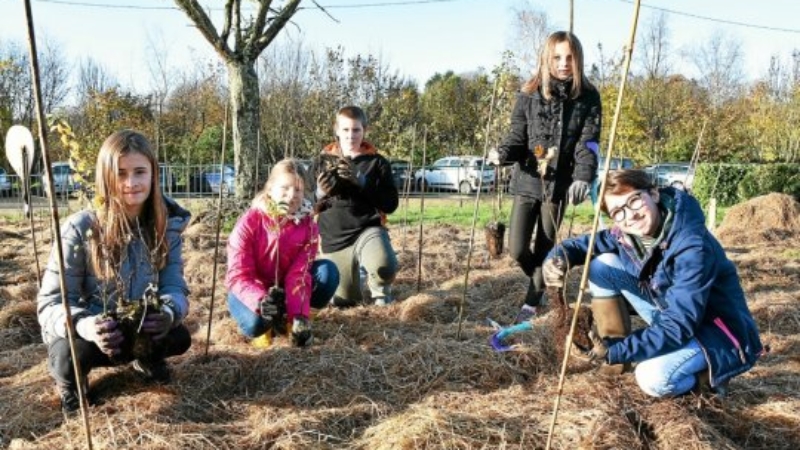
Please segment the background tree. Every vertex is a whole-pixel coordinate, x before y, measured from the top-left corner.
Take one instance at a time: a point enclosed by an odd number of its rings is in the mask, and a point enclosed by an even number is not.
[[[175,0],[177,4],[187,15],[225,63],[228,71],[228,83],[230,100],[235,167],[237,171],[236,184],[236,197],[241,198],[249,196],[254,191],[255,173],[255,161],[260,121],[259,83],[255,68],[255,63],[261,53],[273,40],[296,12],[301,0],[289,0],[279,7],[273,7],[271,0],[260,0],[254,16],[244,17],[240,1],[227,0],[224,9],[224,23],[219,33],[203,8],[197,0]]]

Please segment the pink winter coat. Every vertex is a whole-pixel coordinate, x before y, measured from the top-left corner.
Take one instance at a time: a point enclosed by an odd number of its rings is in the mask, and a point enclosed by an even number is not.
[[[319,233],[317,225],[308,213],[291,219],[285,216],[275,219],[259,208],[251,207],[239,219],[228,239],[227,250],[228,266],[226,278],[226,287],[235,297],[254,312],[258,313],[260,302],[271,286],[275,285],[276,271],[276,264],[278,264],[278,284],[285,289],[287,314],[290,320],[298,315],[308,318],[312,288],[311,266],[317,254],[319,239]]]

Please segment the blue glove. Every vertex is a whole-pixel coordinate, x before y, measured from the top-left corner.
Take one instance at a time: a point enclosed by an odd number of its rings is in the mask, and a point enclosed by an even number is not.
[[[570,186],[567,193],[567,199],[569,203],[573,205],[577,205],[581,203],[586,199],[590,189],[590,185],[586,182],[581,180],[575,180]]]

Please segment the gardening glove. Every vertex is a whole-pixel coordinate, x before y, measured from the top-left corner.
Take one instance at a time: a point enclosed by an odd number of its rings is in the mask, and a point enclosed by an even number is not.
[[[337,161],[336,168],[336,173],[338,178],[348,182],[355,186],[360,188],[361,184],[357,177],[353,166],[352,161],[346,158],[342,157]]]
[[[542,267],[542,273],[546,287],[554,287],[559,288],[563,287],[567,268],[566,262],[561,256],[556,256],[545,260],[545,261]]]
[[[117,322],[110,317],[92,316],[79,320],[76,325],[75,329],[79,336],[84,339],[95,343],[103,353],[109,356],[114,356],[120,352],[120,345],[124,339],[122,332],[117,329]]]
[[[495,147],[489,150],[486,161],[488,165],[499,166],[503,164],[505,159],[504,155],[499,152]]]
[[[156,341],[163,339],[169,332],[173,326],[175,314],[171,307],[167,305],[163,305],[158,312],[148,312],[142,324],[142,331],[150,335],[153,340]]]
[[[281,288],[273,286],[269,289],[267,293],[262,299],[260,303],[260,314],[269,329],[271,329],[282,320],[283,313],[285,312],[285,291]]]
[[[607,364],[608,349],[605,341],[592,329],[589,333],[589,337],[593,343],[593,347],[588,351],[577,354],[577,357],[587,362]]]
[[[338,182],[337,176],[335,171],[326,171],[319,174],[317,178],[317,189],[319,197],[332,195],[337,186]]]
[[[586,198],[589,192],[590,186],[587,182],[580,180],[575,180],[570,186],[567,193],[568,202],[573,205],[577,205],[583,202]]]

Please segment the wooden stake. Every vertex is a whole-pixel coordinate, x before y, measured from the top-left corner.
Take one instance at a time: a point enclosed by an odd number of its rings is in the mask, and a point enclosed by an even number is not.
[[[483,179],[484,165],[488,156],[489,140],[489,134],[493,113],[499,77],[496,76],[490,102],[490,108],[485,129],[485,137],[484,148],[478,178],[478,188],[475,198],[468,250],[465,273],[461,298],[459,303],[458,314],[458,320],[457,339],[461,339],[461,335],[463,320],[463,315],[468,289],[469,276],[471,267],[471,258],[474,246],[474,237],[478,214],[483,183]]]
[[[423,255],[422,249],[423,245],[423,223],[424,209],[425,191],[427,187],[427,183],[425,181],[425,169],[427,153],[427,127],[423,134],[423,148],[420,185],[420,206],[419,211],[420,215],[419,220],[418,247],[417,270],[416,289],[416,293],[421,292],[421,286]]]
[[[553,410],[545,449],[550,450],[562,393],[569,355],[577,322],[583,295],[585,291],[589,272],[589,264],[591,260],[600,218],[600,206],[602,202],[598,201],[595,206],[595,213],[591,232],[578,295],[575,305],[569,334],[565,346],[565,350],[559,377],[558,387]],[[609,142],[601,184],[599,189],[598,198],[602,199],[606,188],[607,175],[610,169],[616,133],[621,113],[621,108],[628,75],[630,68],[632,55],[639,15],[641,0],[636,0],[628,44],[625,50],[625,59],[615,111],[609,136]]]
[[[217,213],[215,227],[215,240],[212,277],[212,282],[208,324],[204,357],[208,355],[210,340],[211,327],[213,319],[214,304],[218,266],[219,245],[222,216],[222,186],[224,178],[224,166],[226,142],[227,131],[228,113],[229,108],[226,105],[224,119],[220,163],[220,176],[217,202],[216,209]]]
[[[66,321],[67,339],[69,343],[74,372],[77,385],[84,430],[88,449],[93,450],[92,438],[88,414],[87,392],[84,392],[84,377],[79,362],[75,345],[76,334],[68,299],[64,269],[64,255],[63,244],[61,239],[59,217],[50,159],[45,114],[43,109],[38,58],[30,0],[25,0],[25,9],[27,24],[31,69],[40,143],[46,176],[48,180],[47,189],[49,193],[49,201],[52,223],[53,242],[55,246],[59,267],[59,276],[62,304],[65,311]]]

